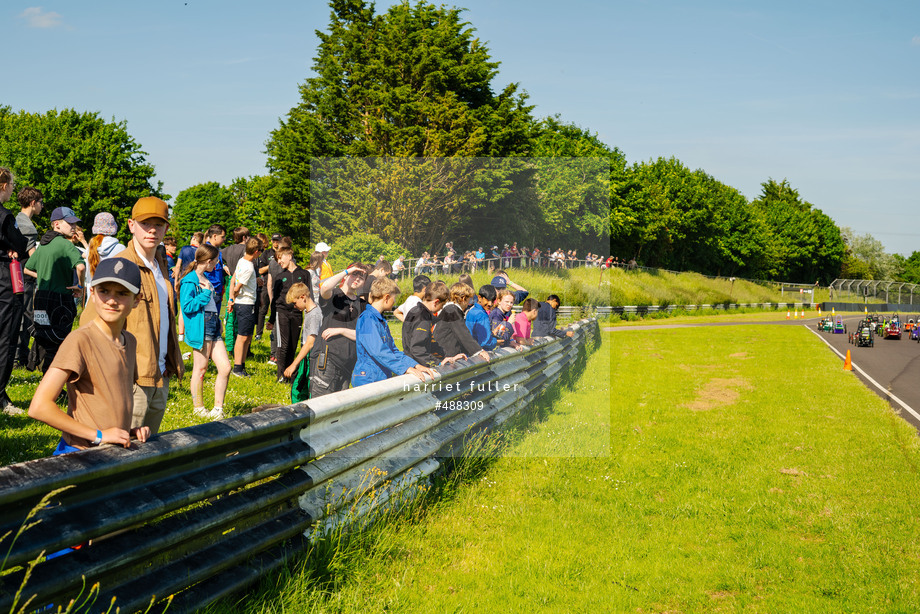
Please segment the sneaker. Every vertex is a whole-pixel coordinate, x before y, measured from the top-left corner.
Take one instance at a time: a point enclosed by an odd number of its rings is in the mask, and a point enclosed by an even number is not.
[[[199,417],[208,418],[210,417],[210,412],[204,407],[197,407],[193,409],[193,413]]]
[[[22,409],[16,406],[15,406],[11,401],[7,400],[0,405],[2,408],[2,412],[6,414],[12,416],[16,416],[21,415],[25,412]]]
[[[276,381],[281,384],[290,384],[290,379],[289,379],[285,377],[278,377]]]
[[[222,408],[216,407],[208,412],[209,417],[215,420],[221,419],[225,417]]]
[[[255,338],[256,341],[258,341],[262,339],[262,334],[256,334],[254,338]]]
[[[185,352],[187,353],[183,353],[182,356],[183,361],[188,360],[191,356],[191,352]]]
[[[244,378],[250,378],[251,376],[249,373],[244,370],[240,370],[232,369],[231,374],[237,377]]]
[[[270,357],[268,360],[269,363],[276,364],[277,362],[277,360],[275,356],[270,356]]]

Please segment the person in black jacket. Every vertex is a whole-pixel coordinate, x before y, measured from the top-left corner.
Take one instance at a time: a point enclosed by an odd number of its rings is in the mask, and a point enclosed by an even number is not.
[[[402,331],[403,352],[421,364],[432,367],[451,363],[467,357],[462,353],[446,358],[443,350],[434,339],[434,329],[439,320],[434,314],[441,310],[449,297],[446,284],[439,280],[430,283],[426,286],[420,302],[410,309],[404,320]]]
[[[475,292],[471,286],[461,283],[455,283],[450,287],[449,296],[450,300],[439,313],[439,321],[434,328],[435,341],[442,347],[445,356],[455,356],[460,353],[471,357],[477,355],[488,361],[490,356],[475,340],[466,325],[465,320],[465,312],[470,306],[470,299],[475,296]]]
[[[18,415],[24,412],[13,404],[6,393],[13,366],[18,345],[18,336],[23,310],[23,298],[21,285],[17,294],[14,290],[13,281],[13,267],[19,271],[17,283],[22,284],[21,267],[22,259],[28,257],[26,237],[19,231],[15,217],[4,205],[10,198],[15,187],[14,178],[11,171],[4,167],[0,167],[0,410],[10,415]]]
[[[556,312],[560,303],[559,296],[552,294],[547,297],[546,302],[539,303],[537,316],[533,323],[531,338],[552,336],[558,338],[567,337],[572,337],[574,333],[571,331],[561,331],[556,328],[556,324],[557,316]]]

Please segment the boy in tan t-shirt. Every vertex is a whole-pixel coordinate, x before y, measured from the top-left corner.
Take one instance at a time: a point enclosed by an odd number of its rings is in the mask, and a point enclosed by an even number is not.
[[[29,409],[29,416],[62,431],[62,437],[54,456],[106,443],[119,444],[129,448],[131,436],[143,442],[150,436],[149,426],[131,429],[133,403],[133,386],[137,374],[136,357],[137,343],[135,337],[124,329],[128,314],[138,304],[141,281],[138,265],[128,260],[116,257],[100,261],[92,281],[91,297],[97,317],[67,336],[35,393]],[[66,383],[68,392],[68,407],[66,415],[54,403]]]

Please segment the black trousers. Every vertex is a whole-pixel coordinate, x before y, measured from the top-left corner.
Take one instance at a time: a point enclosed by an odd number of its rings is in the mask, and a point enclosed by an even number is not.
[[[285,370],[293,361],[296,355],[297,343],[300,336],[303,316],[299,310],[277,309],[276,322],[276,329],[278,337],[278,346],[275,354],[277,369],[277,377],[282,378]]]
[[[23,312],[18,338],[18,348],[16,360],[23,365],[28,363],[29,348],[31,337],[29,330],[32,325],[33,317],[33,306],[35,286],[35,279],[25,274],[24,279]]]
[[[0,262],[0,403],[4,404],[9,401],[6,389],[10,379],[18,347],[18,343],[23,307],[23,298],[21,294],[14,294],[12,287],[12,282],[8,262]]]

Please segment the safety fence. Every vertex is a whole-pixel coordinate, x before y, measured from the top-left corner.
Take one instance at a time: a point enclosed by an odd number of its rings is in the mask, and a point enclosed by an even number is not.
[[[563,318],[575,318],[591,315],[599,317],[633,315],[644,315],[652,313],[682,311],[727,310],[743,308],[768,309],[778,310],[783,309],[796,310],[813,309],[817,305],[802,302],[794,303],[722,303],[691,305],[651,305],[617,306],[560,306],[557,310],[557,316]],[[520,312],[520,305],[513,306],[513,311]]]
[[[62,605],[98,582],[99,590],[89,611],[106,611],[113,600],[122,613],[143,610],[155,603],[150,611],[189,612],[248,586],[308,547],[310,537],[354,518],[420,487],[446,460],[464,453],[466,441],[498,426],[530,404],[600,342],[597,319],[584,319],[567,326],[573,337],[538,339],[530,348],[496,350],[489,362],[477,357],[441,369],[442,376],[426,385],[409,374],[300,403],[164,433],[144,444],[127,449],[110,446],[0,468],[0,537],[0,554],[8,551],[0,581],[0,612],[18,611],[29,598],[28,612],[50,604]],[[91,545],[43,561],[44,555],[89,541]],[[358,498],[370,490],[374,497]]]

